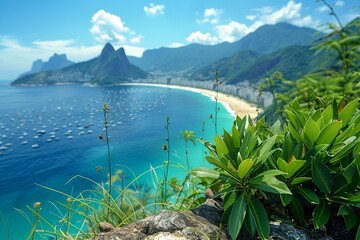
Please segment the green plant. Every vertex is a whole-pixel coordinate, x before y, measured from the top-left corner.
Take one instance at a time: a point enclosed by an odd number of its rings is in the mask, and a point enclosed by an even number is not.
[[[277,161],[278,169],[289,174],[283,176],[283,180],[289,187],[293,194],[292,198],[281,195],[282,204],[289,206],[295,218],[301,225],[305,219],[303,213],[304,206],[314,204],[312,215],[315,228],[323,227],[332,215],[342,215],[349,230],[360,223],[359,209],[360,205],[360,115],[358,108],[359,97],[346,105],[343,99],[339,104],[334,100],[333,105],[317,110],[302,110],[297,100],[285,108],[288,121],[285,130],[283,149]]]
[[[166,132],[166,144],[163,145],[163,150],[167,152],[166,170],[164,173],[164,179],[163,177],[161,196],[161,200],[163,203],[163,207],[165,207],[167,200],[167,190],[168,180],[168,176],[170,161],[171,148],[170,141],[170,132],[169,127],[170,123],[170,119],[167,115],[166,120],[165,128]]]
[[[212,155],[206,157],[209,163],[214,165],[215,169],[198,168],[191,171],[195,176],[215,179],[212,186],[221,185],[218,195],[224,199],[224,213],[222,219],[227,226],[230,234],[233,239],[237,238],[243,227],[253,236],[255,228],[262,239],[267,239],[269,235],[269,226],[267,213],[272,211],[271,206],[289,209],[299,225],[303,225],[306,218],[312,219],[315,228],[326,226],[330,217],[342,216],[348,229],[357,228],[360,222],[360,124],[359,97],[346,105],[343,99],[339,104],[334,100],[332,105],[316,110],[301,106],[297,99],[286,107],[285,125],[283,129],[279,120],[269,127],[264,118],[260,119],[255,127],[248,116],[242,119],[238,117],[234,123],[231,133],[224,131],[223,136],[215,136],[214,143],[204,142]]]
[[[112,175],[111,160],[111,156],[109,139],[108,130],[109,126],[108,121],[108,117],[110,110],[109,104],[105,103],[103,105],[103,113],[104,121],[105,135],[105,139],[104,139],[102,134],[99,135],[99,139],[105,141],[107,145],[108,161],[108,166],[109,184],[108,192],[109,194],[109,205],[111,201],[111,199],[110,199],[112,187]],[[110,208],[108,211],[108,216],[110,213]]]
[[[210,119],[213,121],[214,125],[215,133],[216,135],[218,131],[217,126],[217,120],[219,108],[218,105],[218,101],[219,87],[222,83],[221,79],[219,78],[219,74],[217,69],[216,68],[215,77],[215,89],[216,93],[215,100],[215,105],[214,118],[212,114],[210,114]]]
[[[191,170],[190,169],[189,159],[189,155],[188,142],[191,141],[195,146],[195,132],[187,130],[183,130],[185,131],[181,131],[182,137],[184,141],[185,145],[185,152],[187,164],[187,171]]]
[[[273,156],[275,152],[280,151],[278,148],[273,148],[279,136],[270,132],[264,133],[261,124],[254,126],[249,115],[241,119],[237,117],[232,128],[231,134],[225,130],[222,137],[217,135],[214,140],[215,144],[205,142],[206,147],[210,150],[211,155],[206,157],[207,161],[215,166],[215,170],[204,168],[197,168],[192,171],[193,174],[200,177],[207,177],[215,179],[212,185],[222,185],[219,194],[224,200],[224,213],[222,220],[227,226],[232,239],[236,239],[244,225],[251,235],[255,234],[255,228],[262,239],[268,239],[270,230],[268,219],[263,203],[271,195],[287,194],[292,195],[286,184],[276,179],[279,176],[287,174],[275,168]]]

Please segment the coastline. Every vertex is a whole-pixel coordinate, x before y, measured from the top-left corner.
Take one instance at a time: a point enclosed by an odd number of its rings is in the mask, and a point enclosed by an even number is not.
[[[244,100],[237,97],[219,92],[218,95],[218,102],[222,104],[226,109],[230,113],[234,116],[238,115],[238,116],[242,118],[248,114],[252,118],[257,118],[257,113],[255,104],[251,104]],[[214,91],[197,88],[189,87],[174,85],[159,84],[141,83],[124,83],[123,85],[137,85],[148,86],[163,87],[191,91],[202,94],[211,98],[214,102],[217,93]]]

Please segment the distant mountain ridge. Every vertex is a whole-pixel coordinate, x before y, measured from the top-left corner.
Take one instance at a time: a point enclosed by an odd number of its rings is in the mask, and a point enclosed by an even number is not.
[[[31,70],[27,72],[20,75],[19,77],[43,71],[48,71],[60,69],[68,66],[73,64],[75,63],[69,60],[68,61],[66,54],[60,54],[54,53],[54,55],[50,57],[48,61],[44,62],[42,59],[38,59],[34,61],[32,65]]]
[[[101,85],[111,85],[139,78],[146,78],[149,74],[138,67],[131,64],[128,59],[123,48],[119,48],[117,52],[109,42],[104,47],[99,57],[83,62],[74,64],[67,67],[56,70],[49,71],[45,71],[23,76],[15,80],[11,85],[45,85],[67,83],[87,83]]]
[[[270,53],[275,51],[293,45],[308,46],[319,37],[314,34],[318,32],[313,29],[305,27],[299,27],[286,23],[279,23],[274,25],[265,25],[236,42],[230,43],[226,42],[215,45],[210,45],[192,44],[177,48],[168,48],[164,47],[158,49],[146,50],[141,58],[129,57],[131,62],[147,71],[167,73],[176,72],[193,72],[198,70],[207,65],[231,56],[240,51],[245,50],[250,50],[257,53],[263,54]]]
[[[261,79],[276,71],[280,71],[283,75],[285,79],[294,80],[307,73],[319,71],[332,67],[333,62],[322,62],[325,53],[315,56],[314,57],[315,50],[313,50],[308,46],[293,45],[267,54],[260,54],[249,50],[241,51],[230,57],[222,59],[218,61],[206,66],[192,74],[191,78],[195,80],[213,80],[215,71],[217,69],[220,75],[224,80],[226,84],[235,84],[243,81],[256,82]]]

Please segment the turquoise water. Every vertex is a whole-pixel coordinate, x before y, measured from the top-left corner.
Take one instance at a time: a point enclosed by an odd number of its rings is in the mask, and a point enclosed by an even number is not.
[[[11,87],[5,82],[0,82],[0,239],[24,239],[30,230],[30,225],[14,208],[26,210],[26,205],[32,206],[36,202],[42,202],[42,213],[50,213],[55,211],[51,203],[57,200],[64,201],[65,197],[40,187],[39,184],[70,193],[76,193],[93,187],[92,183],[79,179],[65,185],[68,180],[77,175],[85,176],[98,182],[106,181],[107,154],[106,143],[99,140],[98,135],[104,132],[102,105],[106,101],[111,109],[109,116],[109,128],[110,142],[114,172],[124,166],[128,167],[137,175],[162,164],[167,158],[167,154],[162,149],[162,145],[166,143],[165,118],[170,117],[171,162],[186,166],[185,147],[179,131],[188,130],[194,131],[197,138],[202,137],[202,126],[204,121],[204,138],[211,141],[214,135],[214,125],[209,115],[214,113],[214,103],[210,98],[197,93],[176,89],[148,86],[89,87],[77,85],[71,85],[36,87]],[[195,146],[189,144],[190,167],[203,166],[203,146],[198,142]],[[219,129],[230,129],[234,118],[221,104],[218,121]],[[184,177],[185,172],[178,168],[170,168],[170,176]],[[139,181],[149,184],[152,176],[147,175]],[[133,179],[130,171],[125,174],[127,183]],[[100,172],[96,169],[100,166],[104,170]]]

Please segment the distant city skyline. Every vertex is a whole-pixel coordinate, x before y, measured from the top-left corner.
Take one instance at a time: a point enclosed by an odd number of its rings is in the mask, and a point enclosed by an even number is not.
[[[335,22],[334,17],[329,15],[329,10],[321,1],[311,0],[285,0],[269,1],[263,0],[249,1],[227,0],[198,1],[194,0],[168,1],[163,0],[153,1],[138,0],[134,1],[109,0],[77,1],[64,0],[58,1],[39,0],[35,1],[19,0],[6,0],[0,3],[0,80],[13,80],[20,74],[30,70],[32,62],[37,59],[47,60],[55,53],[66,53],[69,60],[76,62],[88,60],[97,56],[106,42],[113,44],[115,48],[124,47],[127,54],[140,57],[145,50],[163,47],[178,47],[193,43],[208,44],[217,44],[223,42],[235,42],[265,24],[275,24],[281,22],[287,22],[301,27],[303,26],[321,30],[321,25],[330,22]],[[328,1],[335,9],[344,25],[360,15],[360,4],[358,0],[346,0],[342,1]]]

